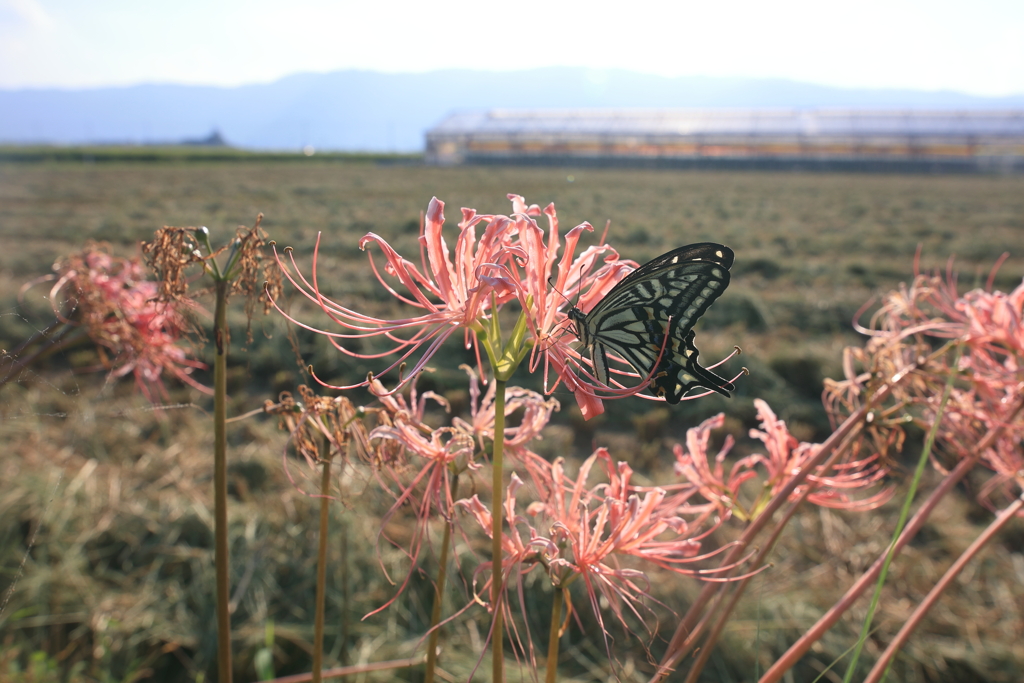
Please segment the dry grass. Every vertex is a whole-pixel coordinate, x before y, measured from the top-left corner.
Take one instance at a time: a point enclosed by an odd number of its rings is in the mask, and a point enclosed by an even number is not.
[[[9,447],[3,461],[4,496],[0,501],[2,560],[8,578],[40,526],[22,578],[0,626],[9,659],[45,650],[61,665],[57,673],[78,670],[74,680],[127,680],[136,675],[162,681],[184,681],[211,667],[213,654],[212,473],[208,420],[195,408],[169,412],[162,419],[131,395],[88,401],[42,388],[22,389],[21,404],[38,410],[21,417],[6,411],[0,436]],[[233,427],[232,578],[238,606],[233,618],[239,680],[254,680],[253,658],[262,645],[267,621],[273,619],[277,674],[308,670],[313,600],[316,503],[287,482],[280,457],[284,438],[269,419]],[[754,585],[733,623],[708,680],[752,680],[755,660],[764,668],[805,628],[814,622],[884,547],[896,504],[870,515],[808,510],[795,521],[774,554],[774,566]],[[968,671],[980,680],[1012,680],[1024,657],[1024,611],[1019,588],[1024,572],[1020,551],[1021,524],[995,544],[927,621],[896,670],[902,681],[964,680]],[[387,503],[365,473],[350,470],[344,484],[350,503],[335,507],[329,569],[327,633],[328,664],[410,657],[427,622],[430,587],[420,576],[395,607],[364,622],[358,619],[393,595],[373,552],[379,520]],[[963,499],[949,501],[921,539],[895,565],[867,655],[877,654],[932,583],[987,522],[976,507]],[[464,681],[486,634],[486,616],[478,609],[451,629],[442,667]],[[597,626],[584,608],[582,631],[572,629],[564,648],[564,670],[580,681],[592,680],[588,671],[603,671],[603,644],[590,636]],[[864,605],[846,617],[798,670],[796,680],[810,680],[855,640]],[[639,642],[616,630],[616,652],[629,662],[624,680],[642,681],[650,668]],[[653,574],[656,597],[679,608],[697,594],[696,582]],[[540,583],[527,582],[531,629],[542,635],[547,611]],[[384,544],[383,564],[394,577],[403,577],[408,565]],[[545,439],[544,450],[564,453],[573,436],[557,429]],[[290,469],[305,491],[315,487],[303,477],[305,465],[290,459]],[[619,456],[627,457],[634,442],[626,436],[610,438]],[[387,532],[399,542],[410,527],[400,515]],[[465,604],[464,587],[454,587],[449,608]],[[669,481],[669,471],[649,472],[651,481]],[[736,529],[716,534],[719,543],[736,536]],[[671,615],[661,612],[662,623],[671,631]],[[393,680],[386,673],[370,680]]]
[[[109,672],[118,680],[148,671],[158,680],[189,680],[211,666],[214,638],[211,433],[204,413],[192,407],[157,414],[135,397],[104,396],[96,400],[39,389],[17,389],[24,407],[46,403],[66,416],[31,412],[20,417],[7,410],[3,421],[5,495],[0,502],[5,568],[13,570],[33,535],[38,533],[2,625],[9,648],[40,648],[55,656],[64,668],[83,662],[83,675],[100,679]],[[289,468],[298,483],[291,485],[281,462],[284,439],[271,419],[236,427],[232,434],[230,529],[236,609],[233,615],[239,670],[253,675],[252,658],[264,639],[264,624],[273,619],[279,672],[308,670],[307,653],[311,639],[316,535],[316,502],[301,491],[316,487],[305,479],[305,465],[290,458]],[[347,506],[336,505],[331,559],[333,567],[329,589],[328,648],[356,662],[366,643],[381,639],[371,650],[374,659],[410,656],[423,617],[406,604],[383,618],[363,624],[358,619],[391,595],[371,551],[384,499],[370,495],[356,514]],[[364,473],[346,478],[346,493],[356,497],[372,483]],[[385,565],[401,566],[400,557],[384,548]],[[344,562],[341,536],[354,552]],[[343,655],[339,640],[343,627],[348,638]],[[346,571],[350,589],[339,584]]]
[[[381,313],[391,307],[367,279],[355,240],[371,229],[412,254],[419,213],[432,194],[447,201],[451,221],[460,205],[504,213],[510,190],[536,202],[556,201],[563,226],[612,219],[612,242],[639,261],[678,244],[712,238],[729,244],[738,252],[735,281],[697,335],[706,357],[743,345],[742,363],[754,369],[736,400],[699,402],[666,415],[645,404],[620,411],[600,424],[581,423],[567,407],[540,447],[546,455],[584,454],[596,443],[635,463],[652,482],[668,479],[668,447],[686,426],[719,409],[728,411],[728,430],[741,436],[752,423],[751,398],[765,396],[803,439],[824,429],[814,393],[822,375],[836,376],[842,346],[855,341],[848,318],[872,294],[909,278],[914,250],[923,243],[925,265],[939,266],[951,252],[968,280],[986,271],[1002,250],[1015,251],[997,282],[1006,290],[1024,270],[1024,178],[926,177],[512,169],[448,169],[313,162],[302,163],[116,165],[0,164],[0,314],[0,345],[8,348],[46,321],[41,287],[17,305],[16,289],[89,239],[105,239],[126,254],[161,225],[206,225],[224,236],[262,212],[268,236],[308,257],[317,229],[325,232],[325,270],[339,297],[357,297]],[[154,412],[126,384],[106,386],[102,377],[72,374],[81,359],[68,353],[42,373],[0,391],[0,589],[5,591],[26,556],[24,572],[0,621],[0,676],[27,681],[124,681],[146,673],[161,681],[186,681],[211,668],[213,652],[212,467],[209,417],[197,406]],[[230,428],[235,497],[231,503],[232,581],[239,595],[234,619],[238,680],[254,680],[253,656],[263,646],[266,623],[274,621],[276,673],[307,671],[312,625],[315,503],[290,484],[281,466],[284,441],[273,420],[257,418]],[[894,508],[871,514],[808,511],[794,522],[775,553],[775,565],[749,593],[706,680],[750,680],[824,611],[885,545],[895,516]],[[931,616],[893,670],[902,681],[1014,680],[1024,664],[1024,527],[1019,520],[988,549]],[[429,616],[430,582],[420,575],[395,608],[364,622],[358,619],[392,595],[373,553],[379,517],[388,505],[367,474],[350,469],[345,488],[353,503],[335,506],[328,602],[328,664],[404,657],[413,652]],[[935,580],[991,517],[963,495],[951,501],[895,566],[867,652],[871,660]],[[256,341],[232,359],[232,415],[256,406],[303,379],[282,329],[256,320]],[[464,681],[486,634],[486,618],[478,611],[452,628],[442,666]],[[566,674],[583,681],[607,677],[593,623],[585,620],[564,645]],[[841,623],[795,673],[795,680],[810,680],[854,642],[864,606]],[[333,377],[357,376],[367,369],[343,366],[318,339],[297,337],[302,356]],[[455,349],[428,382],[454,399],[465,390]],[[650,667],[638,644],[617,633],[625,680],[641,680]],[[698,591],[694,584],[654,577],[658,595],[679,606]],[[47,653],[35,676],[13,677],[13,663],[24,666],[35,652]],[[530,605],[533,632],[546,633],[543,595]],[[384,545],[383,563],[394,576],[405,576],[401,555]],[[174,389],[171,402],[204,404],[198,394]],[[244,339],[245,315],[236,310],[237,341]],[[449,602],[460,605],[465,594],[456,586]]]
[[[394,305],[366,274],[357,239],[372,229],[405,253],[415,254],[419,213],[433,194],[447,202],[449,220],[455,220],[462,205],[496,213],[509,210],[506,192],[517,192],[538,203],[556,202],[563,227],[589,219],[599,230],[611,219],[611,242],[639,262],[682,243],[713,239],[729,244],[739,254],[729,295],[718,302],[701,323],[698,339],[705,358],[717,357],[738,343],[749,354],[742,359],[757,371],[741,390],[795,408],[783,417],[802,421],[821,434],[821,415],[814,419],[815,374],[836,375],[840,348],[856,339],[849,322],[859,307],[873,295],[910,278],[915,248],[922,245],[924,267],[942,267],[953,253],[966,282],[982,281],[996,258],[1024,238],[1024,177],[910,176],[492,168],[442,168],[325,162],[313,158],[306,163],[28,164],[0,164],[0,238],[18,247],[0,251],[0,271],[26,279],[45,271],[53,261],[90,239],[107,240],[127,252],[161,225],[206,225],[224,237],[264,213],[263,227],[278,244],[294,246],[300,259],[307,259],[318,230],[324,234],[322,270],[327,291],[339,298],[359,298],[370,313],[387,313]],[[302,337],[303,353],[322,373],[336,379],[357,377],[363,369],[346,366],[315,339]],[[1024,252],[1012,254],[997,282],[1004,290],[1016,284],[1024,270]],[[442,392],[461,385],[458,351],[451,351],[450,374],[434,377]],[[794,359],[810,360],[811,386],[800,386],[807,373],[788,373]],[[289,355],[284,343],[274,349],[278,359]],[[635,414],[627,410],[619,427],[628,426]],[[12,291],[0,301],[0,310],[9,309]],[[276,389],[293,387],[301,378],[296,375]],[[17,342],[0,327],[0,342]],[[294,370],[295,365],[278,360],[279,369]],[[741,414],[753,415],[748,396]]]

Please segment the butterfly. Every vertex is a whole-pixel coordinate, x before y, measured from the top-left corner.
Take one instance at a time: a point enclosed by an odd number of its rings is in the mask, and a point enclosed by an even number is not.
[[[651,377],[651,392],[676,405],[692,388],[703,387],[727,396],[736,389],[732,383],[699,365],[692,327],[698,319],[722,293],[728,285],[735,253],[728,247],[714,243],[697,243],[672,250],[639,267],[620,281],[586,314],[574,305],[568,311],[572,331],[589,351],[595,376],[602,384],[609,385],[608,352],[612,352],[630,364],[643,377]]]

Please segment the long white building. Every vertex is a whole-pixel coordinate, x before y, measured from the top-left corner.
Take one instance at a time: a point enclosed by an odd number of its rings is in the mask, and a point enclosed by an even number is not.
[[[450,116],[426,133],[427,161],[438,164],[497,163],[690,167],[777,167],[898,170],[1024,170],[1024,111],[981,111],[751,110],[657,110],[643,109],[591,110],[502,110],[460,112]]]

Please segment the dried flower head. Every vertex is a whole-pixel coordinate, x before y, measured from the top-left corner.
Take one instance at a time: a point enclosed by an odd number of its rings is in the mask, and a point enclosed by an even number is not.
[[[247,332],[247,342],[252,343],[251,322],[257,303],[262,303],[264,316],[274,307],[272,302],[280,297],[283,290],[281,271],[275,259],[267,259],[264,254],[265,247],[269,244],[266,233],[261,228],[263,214],[259,213],[253,227],[238,226],[234,249],[237,249],[237,261],[238,275],[232,280],[231,293],[243,294],[246,298],[245,311],[248,323]]]
[[[311,467],[315,467],[325,457],[332,457],[335,453],[345,458],[352,447],[362,459],[369,459],[371,451],[368,430],[362,418],[367,412],[353,405],[350,400],[344,397],[317,396],[308,386],[301,385],[297,388],[301,401],[296,401],[290,392],[281,392],[277,403],[266,401],[263,409],[265,413],[278,415],[280,419],[279,426],[290,434],[290,439],[297,453],[302,456]]]
[[[261,226],[263,216],[261,212],[252,227],[238,226],[234,240],[216,250],[210,243],[207,227],[177,227],[165,226],[156,232],[152,242],[142,242],[142,250],[151,269],[156,273],[159,283],[161,299],[167,301],[181,299],[187,295],[189,285],[188,268],[194,264],[201,264],[204,272],[213,273],[217,278],[224,277],[229,283],[228,294],[243,294],[246,298],[245,310],[248,322],[247,343],[252,343],[251,322],[257,303],[263,303],[264,314],[269,313],[275,299],[280,297],[282,289],[282,276],[276,260],[264,257],[264,248],[271,244]],[[215,259],[228,252],[223,274]]]
[[[159,285],[159,298],[164,301],[176,300],[185,297],[188,291],[189,281],[185,273],[189,266],[195,263],[202,263],[203,259],[196,235],[197,228],[165,226],[157,230],[152,241],[142,243],[141,248],[149,267],[156,273]]]
[[[867,427],[877,449],[882,444],[902,444],[902,425],[911,419],[927,429],[938,419],[940,399],[950,378],[954,380],[947,406],[942,414],[937,437],[938,448],[950,458],[972,458],[983,435],[998,424],[1003,428],[1001,437],[980,458],[997,476],[982,489],[983,497],[1011,482],[1024,483],[1020,451],[1024,436],[1024,417],[1013,409],[1024,388],[1024,283],[1008,294],[991,290],[991,277],[988,289],[977,289],[960,296],[951,263],[945,276],[917,274],[912,283],[888,294],[866,328],[859,328],[870,337],[863,348],[849,348],[844,355],[845,380],[826,383],[826,405],[837,419],[857,408],[874,385],[906,370],[911,376],[894,388],[890,402],[878,410]],[[944,470],[938,457],[932,463]]]

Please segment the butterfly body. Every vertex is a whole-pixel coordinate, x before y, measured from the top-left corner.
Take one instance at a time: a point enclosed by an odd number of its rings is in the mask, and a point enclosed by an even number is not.
[[[731,382],[700,366],[692,328],[697,320],[727,287],[734,255],[730,248],[714,243],[699,243],[675,249],[641,266],[623,279],[586,314],[574,306],[567,312],[580,343],[589,350],[595,376],[602,384],[609,385],[608,352],[612,352],[630,364],[643,377],[651,376],[651,391],[672,404],[678,403],[685,394],[697,387],[711,389],[728,397],[735,388]]]

